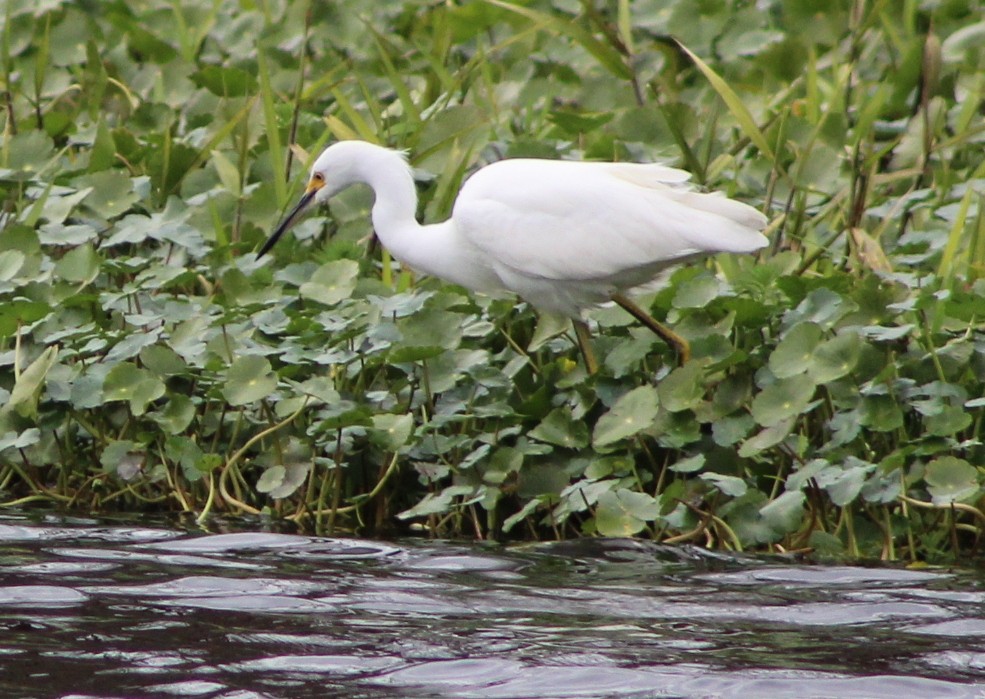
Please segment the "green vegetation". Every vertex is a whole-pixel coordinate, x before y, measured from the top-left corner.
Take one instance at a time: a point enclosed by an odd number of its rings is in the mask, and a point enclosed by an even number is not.
[[[934,560],[971,552],[985,533],[985,205],[985,23],[978,0],[718,0],[394,2],[6,1],[0,43],[0,338],[1,343],[0,497],[6,505],[43,501],[80,509],[183,509],[197,514],[270,512],[320,531],[359,527],[369,532],[413,524],[439,536],[547,538],[586,535],[636,535],[731,549],[816,550],[828,555]],[[697,183],[755,204],[770,214],[772,248],[758,258],[725,257],[681,269],[644,304],[691,341],[696,359],[678,368],[669,349],[617,307],[594,312],[602,372],[586,377],[567,326],[510,300],[483,298],[402,269],[369,240],[369,193],[352,189],[296,228],[263,265],[251,254],[299,192],[308,160],[330,141],[354,136],[406,149],[419,172],[423,219],[445,218],[463,179],[476,165],[507,156],[663,161],[690,169]]]

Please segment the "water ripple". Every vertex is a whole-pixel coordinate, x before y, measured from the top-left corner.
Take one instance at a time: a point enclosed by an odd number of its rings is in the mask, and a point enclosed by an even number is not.
[[[979,683],[985,675],[985,623],[981,577],[972,571],[915,571],[889,567],[813,566],[627,540],[592,540],[503,548],[417,541],[386,543],[262,532],[188,533],[173,529],[46,517],[39,520],[0,515],[0,535],[5,563],[0,573],[0,696],[37,697],[61,696],[290,697],[632,697],[956,697],[982,699]]]

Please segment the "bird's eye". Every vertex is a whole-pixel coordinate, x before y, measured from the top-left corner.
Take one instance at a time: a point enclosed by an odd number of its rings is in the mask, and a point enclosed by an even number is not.
[[[321,172],[316,172],[312,174],[311,179],[316,182],[320,182],[319,183],[324,181],[324,176]]]

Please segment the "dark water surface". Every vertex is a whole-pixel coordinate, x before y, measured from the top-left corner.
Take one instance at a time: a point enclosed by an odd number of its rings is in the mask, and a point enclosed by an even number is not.
[[[208,698],[403,697],[948,697],[985,698],[985,576],[978,572],[802,565],[624,540],[593,540],[506,548],[404,540],[393,544],[256,532],[202,534],[161,527],[0,513],[0,697],[204,697]]]

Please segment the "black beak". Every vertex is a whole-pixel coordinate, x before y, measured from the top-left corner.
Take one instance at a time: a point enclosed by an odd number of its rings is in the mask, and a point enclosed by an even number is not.
[[[308,206],[314,199],[317,192],[317,188],[309,188],[302,196],[298,203],[295,206],[285,217],[265,242],[258,252],[255,258],[259,259],[271,249],[286,231],[290,229],[297,221]]]

